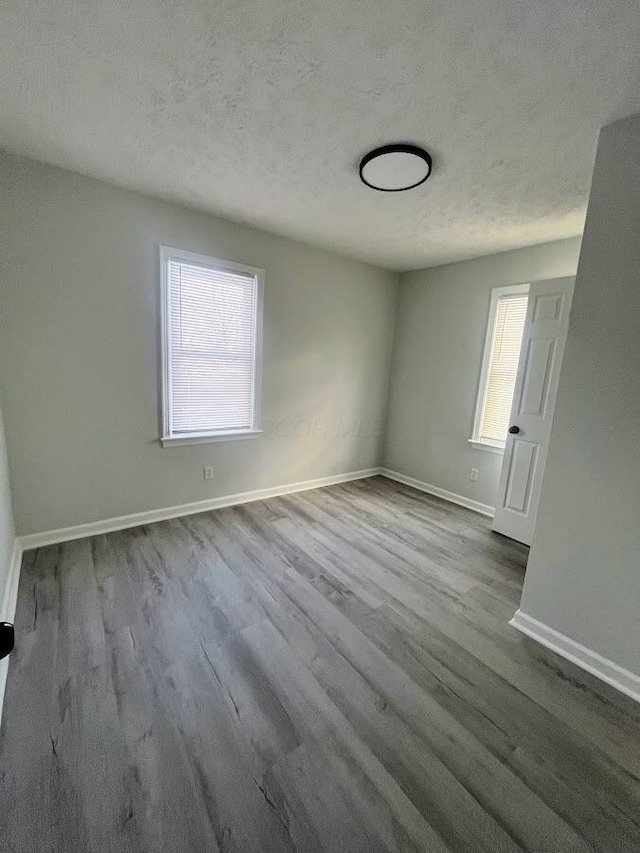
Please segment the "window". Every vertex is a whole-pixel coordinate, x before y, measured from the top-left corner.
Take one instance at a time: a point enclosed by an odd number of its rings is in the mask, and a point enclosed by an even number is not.
[[[505,446],[514,391],[527,309],[529,284],[496,288],[492,291],[487,332],[473,432],[471,442],[474,447],[501,452]]]
[[[259,364],[263,276],[263,270],[161,246],[163,394],[163,443],[194,443],[258,435]]]

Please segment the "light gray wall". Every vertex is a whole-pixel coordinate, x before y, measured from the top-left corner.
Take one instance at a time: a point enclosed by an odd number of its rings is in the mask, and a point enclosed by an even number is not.
[[[0,407],[0,606],[1,608],[15,541],[15,533],[9,481],[9,471],[3,422],[2,410]],[[7,614],[0,612],[0,619],[7,619]]]
[[[497,286],[575,274],[580,246],[579,237],[430,269],[402,274],[400,281],[384,466],[459,495],[494,506],[503,456],[473,449],[467,441],[471,436],[487,322],[491,289]],[[469,481],[470,467],[479,468],[480,475],[477,483]]]
[[[521,610],[640,676],[640,114],[633,119],[604,128],[599,143],[547,463],[536,530],[529,558]]]
[[[371,467],[380,463],[398,275],[382,270],[25,159],[4,155],[0,171],[0,215],[3,227],[0,345],[0,388],[3,392],[16,525],[22,534]],[[158,369],[158,243],[230,259],[265,268],[263,401],[264,436],[259,439],[163,449],[159,444]],[[212,463],[216,479],[205,483],[201,467]]]

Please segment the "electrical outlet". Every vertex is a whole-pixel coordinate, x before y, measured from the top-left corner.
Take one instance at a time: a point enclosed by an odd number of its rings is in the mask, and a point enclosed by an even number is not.
[[[469,477],[472,482],[477,482],[479,478],[479,469],[475,468],[471,468],[470,471]]]
[[[214,480],[214,470],[212,465],[204,466],[203,471],[204,480]]]

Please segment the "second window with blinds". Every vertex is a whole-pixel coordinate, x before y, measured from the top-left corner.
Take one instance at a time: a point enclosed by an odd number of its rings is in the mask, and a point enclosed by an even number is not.
[[[161,246],[160,251],[162,295],[163,444],[206,442],[258,436],[262,310],[263,270],[237,263]]]
[[[471,444],[475,447],[501,453],[505,446],[516,380],[527,309],[529,284],[521,284],[496,288],[492,291],[486,341],[479,386]]]

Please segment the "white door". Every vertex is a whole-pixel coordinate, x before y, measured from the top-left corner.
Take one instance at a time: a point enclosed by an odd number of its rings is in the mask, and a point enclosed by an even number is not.
[[[559,377],[567,332],[569,315],[575,278],[561,278],[531,283],[522,344],[511,412],[510,426],[505,449],[493,530],[530,546],[533,537],[552,423]]]

